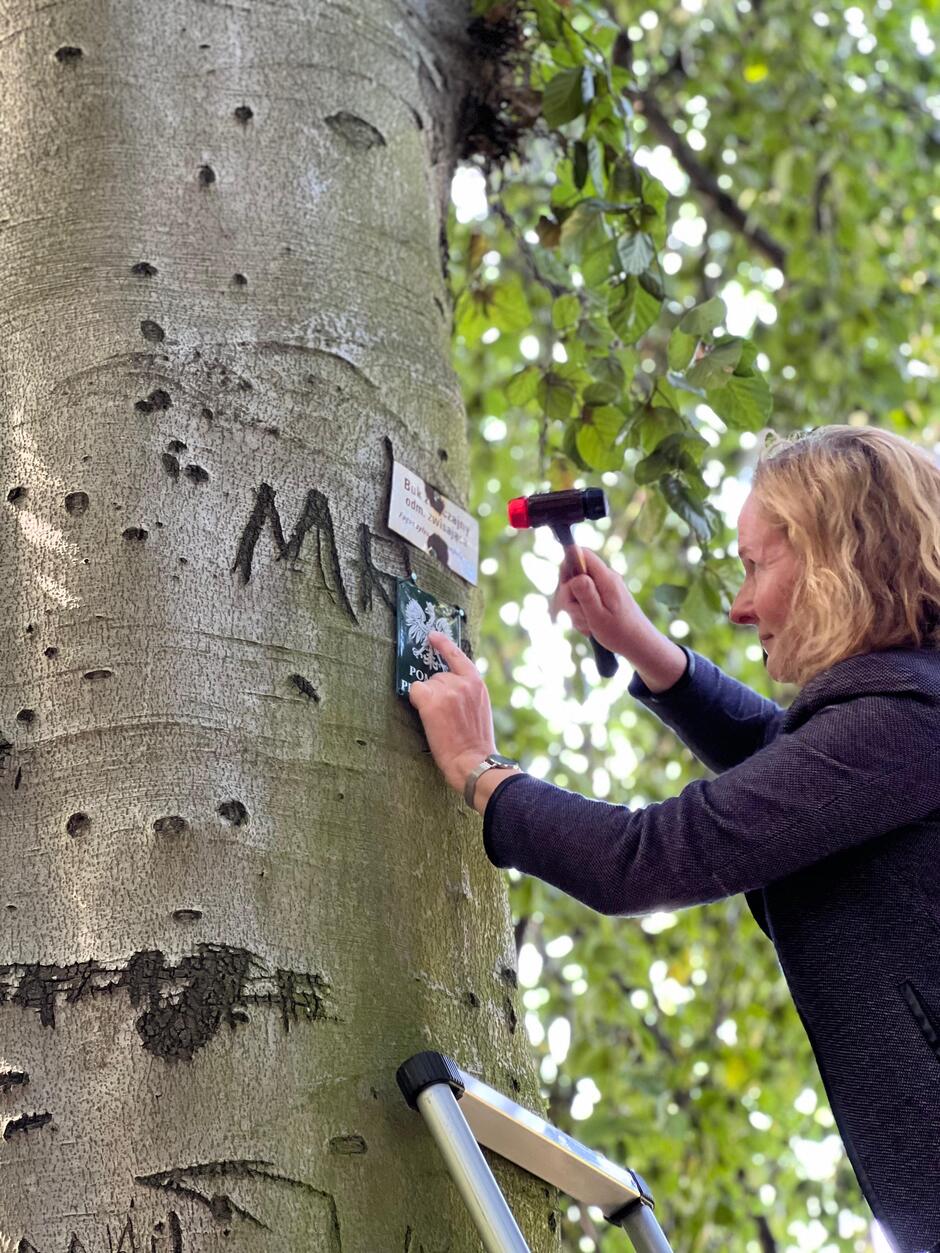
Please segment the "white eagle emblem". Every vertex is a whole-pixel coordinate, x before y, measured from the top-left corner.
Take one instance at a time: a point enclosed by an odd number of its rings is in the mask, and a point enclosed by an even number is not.
[[[428,642],[428,636],[431,631],[441,632],[456,643],[454,638],[452,621],[446,617],[436,616],[437,607],[432,603],[427,603],[423,610],[418,600],[410,600],[405,608],[405,617],[409,640],[418,659],[431,671],[446,670],[446,665]]]

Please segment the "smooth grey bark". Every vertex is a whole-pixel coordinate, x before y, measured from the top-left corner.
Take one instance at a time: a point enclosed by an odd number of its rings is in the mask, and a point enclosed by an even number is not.
[[[0,799],[0,1252],[175,1253],[206,1250],[371,1253],[478,1249],[479,1242],[419,1117],[404,1108],[393,1072],[410,1053],[432,1046],[532,1105],[538,1090],[520,1025],[506,890],[482,853],[479,819],[442,785],[409,704],[394,695],[394,578],[407,575],[478,616],[471,589],[385,529],[392,456],[465,504],[469,485],[465,417],[449,359],[449,313],[440,242],[465,74],[462,3],[40,3],[0,3],[0,412],[2,420]],[[498,1168],[533,1249],[556,1248],[551,1195],[534,1179]]]

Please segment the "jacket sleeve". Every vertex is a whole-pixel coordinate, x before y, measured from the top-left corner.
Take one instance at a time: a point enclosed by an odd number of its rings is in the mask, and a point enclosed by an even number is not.
[[[654,695],[635,673],[628,688],[629,693],[654,712],[707,767],[717,774],[737,764],[769,743],[777,733],[785,711],[773,701],[763,698],[745,685],[727,675],[705,657],[681,646],[689,658],[686,672],[670,689]]]
[[[781,733],[767,746],[711,780],[694,780],[677,797],[636,810],[583,797],[527,775],[509,777],[492,794],[484,815],[484,844],[488,856],[497,867],[512,867],[542,879],[602,913],[630,915],[709,902],[743,891],[756,889],[843,850],[918,820],[940,807],[940,717],[936,706],[912,696],[864,696],[822,708],[793,733]]]

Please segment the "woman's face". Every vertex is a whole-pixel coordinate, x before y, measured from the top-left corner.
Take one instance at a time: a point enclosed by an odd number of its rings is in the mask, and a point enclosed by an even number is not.
[[[744,581],[734,601],[729,616],[734,624],[756,626],[765,655],[766,668],[771,677],[780,681],[787,681],[781,646],[786,634],[793,593],[799,570],[798,558],[781,529],[771,525],[764,516],[752,492],[742,508],[738,525],[738,547],[745,573]]]

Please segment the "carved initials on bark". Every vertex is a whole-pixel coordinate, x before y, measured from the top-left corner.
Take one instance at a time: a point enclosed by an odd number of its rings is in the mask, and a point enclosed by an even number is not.
[[[38,1012],[41,1025],[55,1028],[57,1001],[72,1004],[88,996],[126,989],[133,1005],[144,1009],[135,1023],[145,1049],[168,1061],[190,1060],[195,1052],[206,1045],[225,1023],[232,1029],[248,1020],[247,1008],[256,1004],[278,1007],[286,1030],[299,1016],[311,1020],[329,1018],[325,1005],[330,981],[322,974],[269,968],[260,957],[242,948],[205,943],[173,966],[158,949],[134,953],[123,967],[106,966],[94,960],[63,966],[48,964],[14,964],[0,967],[0,1001]]]
[[[332,591],[323,561],[323,541],[325,537],[328,548],[328,560],[333,582],[344,608],[352,620],[358,625],[358,620],[346,591],[336,544],[332,518],[326,497],[316,489],[309,489],[300,517],[294,527],[289,540],[285,540],[284,532],[274,498],[274,488],[262,482],[257,489],[254,508],[240,539],[232,571],[240,572],[245,583],[250,579],[254,551],[266,522],[270,522],[278,550],[277,559],[293,560],[297,558],[306,536],[314,526],[317,532],[317,553],[320,570],[327,588]]]

